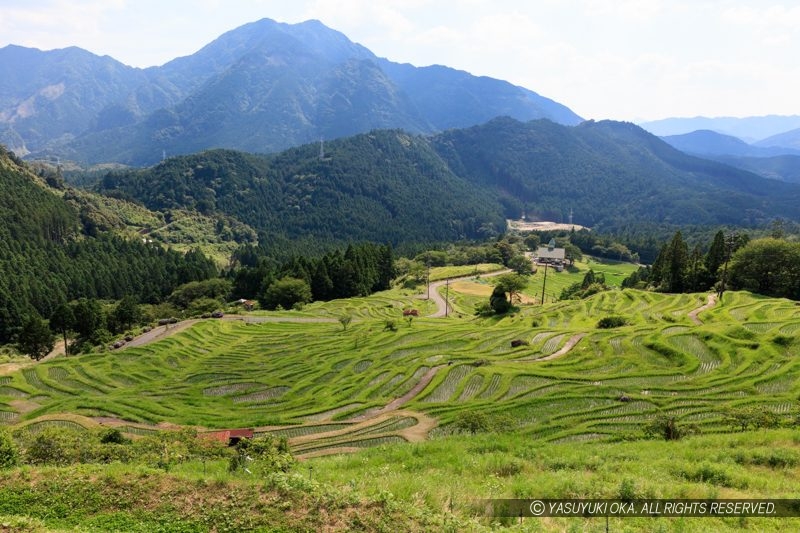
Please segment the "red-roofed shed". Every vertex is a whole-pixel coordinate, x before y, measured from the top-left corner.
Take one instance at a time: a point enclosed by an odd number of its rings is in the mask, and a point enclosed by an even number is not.
[[[201,437],[213,439],[231,446],[235,445],[244,438],[252,439],[254,436],[254,430],[250,428],[244,429],[232,429],[206,432],[201,434]]]

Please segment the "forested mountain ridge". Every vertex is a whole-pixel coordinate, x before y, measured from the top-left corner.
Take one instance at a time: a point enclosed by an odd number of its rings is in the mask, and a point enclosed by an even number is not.
[[[130,68],[108,57],[102,58],[76,48],[46,52],[13,46],[0,50],[0,73],[9,73],[7,84],[0,80],[0,140],[22,155],[33,151],[37,157],[57,157],[89,163],[113,161],[137,165],[159,162],[164,152],[174,155],[221,147],[257,152],[272,152],[323,138],[330,139],[382,128],[399,128],[419,134],[475,124],[505,114],[524,120],[546,118],[572,125],[582,120],[565,106],[507,82],[473,75],[442,66],[419,68],[385,60],[317,21],[286,25],[264,18],[226,33],[193,55],[175,59],[162,66],[145,69]]]
[[[75,204],[37,178],[20,160],[0,146],[0,344],[12,341],[26,316],[47,317],[62,303],[81,298],[105,298],[118,299],[127,294],[141,301],[156,302],[170,293],[179,284],[208,277],[216,273],[216,267],[202,254],[194,252],[183,254],[168,250],[158,244],[120,237],[114,232],[101,231],[97,224],[98,218],[86,204]]]
[[[506,214],[510,216],[526,214],[557,221],[566,221],[572,209],[575,223],[597,228],[614,229],[641,223],[757,225],[777,216],[795,219],[800,215],[798,204],[800,189],[796,186],[774,181],[719,163],[687,155],[633,124],[608,121],[597,122],[589,121],[574,127],[566,127],[547,121],[519,122],[505,117],[479,126],[446,132],[434,137],[431,142],[454,172],[484,186],[494,188],[499,198],[505,198]]]
[[[504,218],[534,217],[567,222],[571,210],[576,224],[615,230],[639,224],[762,225],[776,217],[800,219],[800,186],[777,182],[719,163],[687,155],[634,125],[607,121],[567,127],[543,119],[526,123],[501,117],[480,126],[420,137],[396,130],[382,130],[330,142],[309,144],[266,157],[222,150],[172,158],[150,169],[108,173],[97,186],[100,192],[140,202],[152,209],[192,208],[208,214],[226,214],[259,230],[262,243],[273,249],[309,248],[364,240],[396,244],[486,237],[504,229]]]
[[[495,202],[486,202],[492,193],[453,174],[433,150],[426,139],[395,130],[382,130],[325,143],[302,146],[271,156],[262,156],[226,150],[216,150],[172,158],[150,169],[109,173],[98,183],[98,190],[105,194],[138,201],[152,209],[193,208],[207,214],[220,213],[235,217],[257,229],[263,246],[276,250],[299,249],[362,241],[398,243],[446,241],[485,236],[482,232],[501,232],[505,224],[500,206]]]

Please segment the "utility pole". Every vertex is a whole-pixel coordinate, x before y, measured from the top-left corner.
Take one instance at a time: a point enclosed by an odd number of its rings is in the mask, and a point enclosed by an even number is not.
[[[728,265],[737,236],[736,232],[733,232],[725,237],[726,251],[726,255],[723,272],[719,293],[718,292],[720,306],[722,304],[722,299],[726,288],[727,276],[727,271]]]
[[[446,279],[446,286],[445,305],[445,317],[448,317],[449,299],[449,279],[450,278]]]
[[[430,261],[429,259],[426,263],[426,274],[427,294],[427,300],[430,300]]]
[[[541,304],[542,306],[545,302],[545,296],[546,280],[548,263],[544,263],[545,266],[543,282],[543,287],[542,291]]]

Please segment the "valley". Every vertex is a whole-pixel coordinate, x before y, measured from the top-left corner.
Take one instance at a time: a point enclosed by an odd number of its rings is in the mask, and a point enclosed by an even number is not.
[[[233,28],[196,51],[143,69],[74,46],[48,51],[9,43],[0,53],[0,531],[181,533],[305,531],[431,532],[656,531],[788,531],[800,526],[800,115],[671,119],[636,124],[615,120],[585,120],[569,108],[520,85],[440,65],[416,66],[383,58],[317,20],[289,24],[265,18]],[[498,512],[502,500],[611,500],[631,504],[655,500],[788,500],[791,516],[539,516]],[[633,112],[637,83],[594,56],[570,83],[571,98],[607,88],[592,77],[613,71],[626,112]],[[540,47],[510,60],[545,85],[565,62],[564,47]],[[511,45],[516,24],[537,40],[536,25],[484,18],[468,33],[471,45],[515,56],[524,48],[483,41],[482,30],[500,27]],[[642,84],[650,100],[668,79],[665,61],[663,79]],[[679,90],[649,108],[691,98]],[[530,59],[553,55],[546,69]],[[604,15],[591,10],[593,28]]]

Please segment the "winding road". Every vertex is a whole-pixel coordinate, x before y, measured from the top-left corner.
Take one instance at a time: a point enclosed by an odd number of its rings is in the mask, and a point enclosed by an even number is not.
[[[447,313],[447,309],[445,299],[439,294],[438,289],[450,282],[450,283],[474,279],[477,275],[473,274],[472,275],[446,279],[446,280],[437,281],[430,284],[430,299],[435,303],[437,310],[433,313],[427,316],[430,318],[443,318]],[[505,269],[493,272],[480,274],[480,277],[492,277],[513,272],[509,269]],[[425,295],[420,295],[419,297],[424,299]]]

